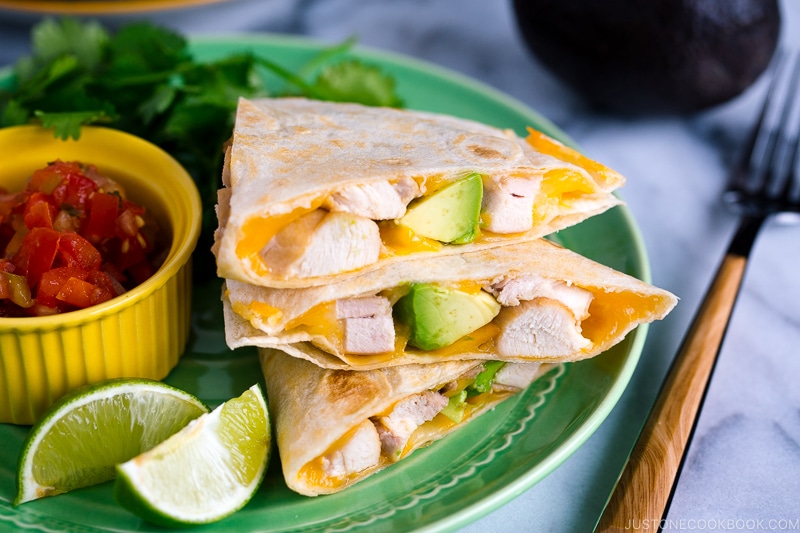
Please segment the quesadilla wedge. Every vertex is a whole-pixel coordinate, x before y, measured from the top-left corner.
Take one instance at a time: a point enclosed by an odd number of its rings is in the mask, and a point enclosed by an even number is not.
[[[553,367],[536,363],[506,363],[475,361],[454,361],[423,365],[410,365],[362,372],[324,369],[275,349],[259,349],[260,355],[284,478],[290,489],[304,495],[313,496],[338,492],[403,459],[416,450],[440,439],[524,389]]]
[[[612,192],[624,183],[623,176],[533,129],[525,140],[512,132],[445,115],[294,98],[239,100],[232,140],[227,148],[217,209],[219,223],[213,247],[220,277],[264,286],[290,288],[325,284],[397,262],[432,255],[453,254],[538,238],[577,223],[621,203]]]
[[[226,340],[231,348],[249,345],[277,348],[326,368],[364,370],[401,365],[472,359],[554,363],[584,359],[609,349],[637,325],[663,318],[678,301],[673,294],[600,264],[544,239],[455,255],[425,257],[413,262],[397,262],[378,272],[369,272],[356,279],[302,289],[274,289],[228,280],[223,289]]]

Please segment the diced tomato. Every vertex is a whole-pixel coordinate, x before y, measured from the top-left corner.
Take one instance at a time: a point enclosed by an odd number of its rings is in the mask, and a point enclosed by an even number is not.
[[[25,225],[29,228],[40,227],[49,228],[53,228],[53,220],[56,214],[57,210],[55,206],[49,200],[48,196],[40,192],[36,192],[31,195],[25,204],[24,215],[24,219]]]
[[[150,258],[155,240],[155,229],[145,222],[145,208],[125,199],[123,189],[92,166],[58,160],[34,172],[23,191],[11,195],[0,187],[0,258],[0,316],[41,316],[95,305],[121,294],[152,276],[156,267]]]
[[[51,194],[64,178],[64,173],[65,163],[58,161],[44,168],[36,170],[32,175],[26,186],[26,190],[33,191],[39,191],[47,194]]]
[[[136,215],[132,210],[127,208],[119,214],[116,220],[116,234],[118,238],[123,240],[134,237],[138,234],[139,228],[137,224]]]
[[[61,267],[54,268],[44,273],[41,278],[37,290],[37,300],[42,304],[49,307],[64,307],[61,302],[57,297],[65,283],[71,278],[76,278],[82,280],[89,278],[89,273],[79,268],[73,267]]]
[[[86,178],[76,177],[71,177],[63,183],[54,191],[54,198],[58,201],[61,208],[71,210],[82,216],[87,212],[89,197],[96,189],[96,185],[90,180]]]
[[[62,233],[59,245],[59,252],[63,262],[67,266],[71,266],[78,267],[86,271],[99,270],[102,260],[101,253],[86,239],[77,233],[70,232],[66,233]]]
[[[31,287],[35,287],[41,277],[41,275],[52,267],[58,250],[61,234],[53,229],[43,228],[33,228],[24,238],[17,256],[21,259],[20,263],[15,263],[25,274]]]
[[[88,208],[88,202],[90,197],[98,188],[95,182],[85,176],[78,166],[64,168],[62,176],[65,177],[52,192],[53,197],[57,204],[63,209],[73,209],[80,212],[85,212]]]
[[[139,215],[139,216],[143,215],[145,211],[144,207],[129,200],[123,200],[123,209],[128,209],[132,211],[134,215]]]
[[[90,199],[90,211],[88,220],[82,232],[84,236],[91,240],[96,241],[102,238],[109,238],[114,237],[116,230],[116,223],[118,215],[120,202],[118,196],[99,192],[95,192]]]
[[[64,284],[57,295],[57,299],[64,302],[79,308],[86,308],[109,300],[114,296],[111,292],[90,283],[74,277],[70,277]]]
[[[96,270],[89,273],[87,281],[107,291],[112,295],[116,296],[125,292],[124,288],[118,283],[107,273],[100,270]]]
[[[147,258],[146,249],[142,245],[144,238],[127,238],[118,243],[117,247],[110,251],[109,257],[112,263],[119,269],[123,271],[127,270],[132,266]]]
[[[23,203],[24,203],[26,195],[23,193],[8,193],[3,189],[0,188],[0,222],[5,222],[9,220],[11,213]]]

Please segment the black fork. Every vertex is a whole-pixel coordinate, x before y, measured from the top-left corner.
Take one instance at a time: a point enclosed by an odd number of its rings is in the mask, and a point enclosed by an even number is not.
[[[776,58],[774,71],[761,112],[744,149],[742,159],[732,172],[723,200],[740,215],[740,222],[727,251],[673,362],[646,423],[599,521],[595,532],[626,531],[641,529],[659,529],[665,518],[702,405],[744,275],[748,258],[758,233],[768,219],[775,215],[800,220],[800,181],[796,170],[800,137],[795,101],[800,83],[800,56],[791,63],[787,54],[781,53]]]
[[[740,226],[731,244],[731,252],[747,258],[761,226],[772,215],[787,215],[795,219],[800,216],[800,184],[796,170],[800,140],[800,127],[792,133],[788,131],[790,118],[794,109],[800,83],[800,56],[795,60],[787,86],[783,103],[780,107],[771,105],[782,78],[786,76],[788,57],[782,53],[777,58],[775,71],[757,122],[748,140],[740,162],[733,171],[729,185],[723,195],[723,201],[734,211],[741,215]],[[770,111],[778,111],[777,126],[765,127]]]

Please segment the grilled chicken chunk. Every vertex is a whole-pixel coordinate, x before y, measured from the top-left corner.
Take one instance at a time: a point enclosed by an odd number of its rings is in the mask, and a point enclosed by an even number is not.
[[[557,300],[570,309],[577,320],[582,320],[588,317],[588,310],[593,297],[591,292],[582,288],[568,284],[559,280],[554,280],[530,274],[524,277],[508,280],[502,280],[491,285],[487,290],[493,294],[501,305],[509,307],[519,305],[521,301],[544,297]]]
[[[562,356],[578,352],[591,342],[581,335],[581,328],[572,311],[561,302],[548,298],[537,298],[533,300],[525,301],[516,306],[503,308],[494,322],[502,329],[496,340],[496,348],[501,356],[528,356],[535,357]]]
[[[540,363],[512,363],[508,362],[496,373],[493,384],[494,388],[507,387],[513,390],[518,389],[524,389],[533,382],[539,371],[540,367]]]
[[[323,205],[331,211],[352,213],[363,217],[375,220],[388,220],[402,217],[405,213],[407,204],[421,193],[417,184],[411,177],[405,177],[396,183],[382,182],[350,186],[329,196]]]
[[[484,226],[486,230],[496,233],[512,233],[528,231],[533,227],[533,203],[541,182],[533,180],[516,178],[511,178],[501,181],[495,182],[488,180],[484,186],[482,208]]]
[[[401,400],[397,403],[390,414],[386,416],[379,417],[374,421],[381,443],[383,453],[392,460],[396,460],[400,458],[401,453],[413,432],[422,424],[434,418],[449,402],[448,398],[434,391],[426,391]]]
[[[318,209],[300,217],[278,232],[262,250],[262,257],[275,274],[286,277],[312,277],[353,270],[375,262],[378,258],[381,246],[381,242],[377,224],[372,220],[352,214]]]
[[[395,331],[391,304],[387,298],[376,296],[371,297],[344,299],[336,301],[336,308],[337,318],[344,321],[344,348],[347,353],[356,354],[373,354],[393,352],[395,342]]]
[[[381,452],[381,443],[374,425],[370,420],[366,420],[357,427],[352,435],[342,447],[322,458],[324,472],[327,476],[336,477],[343,477],[353,473],[359,472],[378,464]]]

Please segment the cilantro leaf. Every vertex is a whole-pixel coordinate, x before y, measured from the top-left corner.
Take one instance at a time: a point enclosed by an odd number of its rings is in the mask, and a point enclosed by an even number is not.
[[[107,69],[106,76],[111,78],[116,77],[126,80],[137,76],[169,71],[181,64],[190,60],[186,40],[180,35],[164,28],[142,22],[130,24],[121,28],[111,39],[108,46],[110,60]]]
[[[138,111],[141,115],[144,122],[148,124],[152,122],[155,117],[167,110],[176,98],[177,90],[175,86],[168,84],[163,84],[158,87],[155,92],[138,107]]]
[[[50,113],[39,111],[35,111],[35,116],[41,120],[43,127],[53,129],[56,137],[65,140],[69,138],[79,139],[82,125],[109,121],[110,117],[102,110],[93,110],[95,111],[71,112],[54,112]]]
[[[20,99],[30,100],[41,97],[55,84],[70,76],[80,75],[80,66],[75,56],[60,56],[37,68],[32,65],[31,61],[22,60],[15,66],[15,72],[20,80],[17,94]],[[26,69],[32,69],[28,73]]]
[[[343,55],[350,51],[356,43],[356,37],[351,37],[337,45],[327,47],[319,52],[301,67],[297,73],[300,76],[310,76],[315,70],[331,63],[338,57]]]
[[[93,70],[102,61],[104,48],[109,38],[108,34],[98,22],[90,21],[83,23],[73,18],[52,19],[48,18],[33,28],[32,33],[32,45],[35,61],[46,62],[58,57],[67,55],[74,57],[79,64],[89,70]]]
[[[17,99],[10,99],[4,107],[0,116],[0,124],[7,126],[23,125],[28,122],[30,115],[29,111]]]
[[[292,72],[278,64],[265,58],[257,58],[256,60],[259,66],[260,66],[277,76],[277,77],[299,89],[303,95],[312,98],[319,98],[315,91],[316,90],[299,75]]]
[[[374,106],[402,107],[402,101],[396,93],[394,79],[382,72],[378,67],[366,64],[354,59],[337,63],[326,68],[319,75],[314,86],[315,91],[322,99],[341,102],[354,102]]]
[[[207,102],[229,108],[233,111],[240,97],[249,97],[267,94],[267,90],[261,79],[256,74],[255,70],[256,62],[253,56],[248,54],[232,56],[212,63],[198,65],[193,69],[186,72],[183,79],[185,83],[184,90],[191,93]]]

